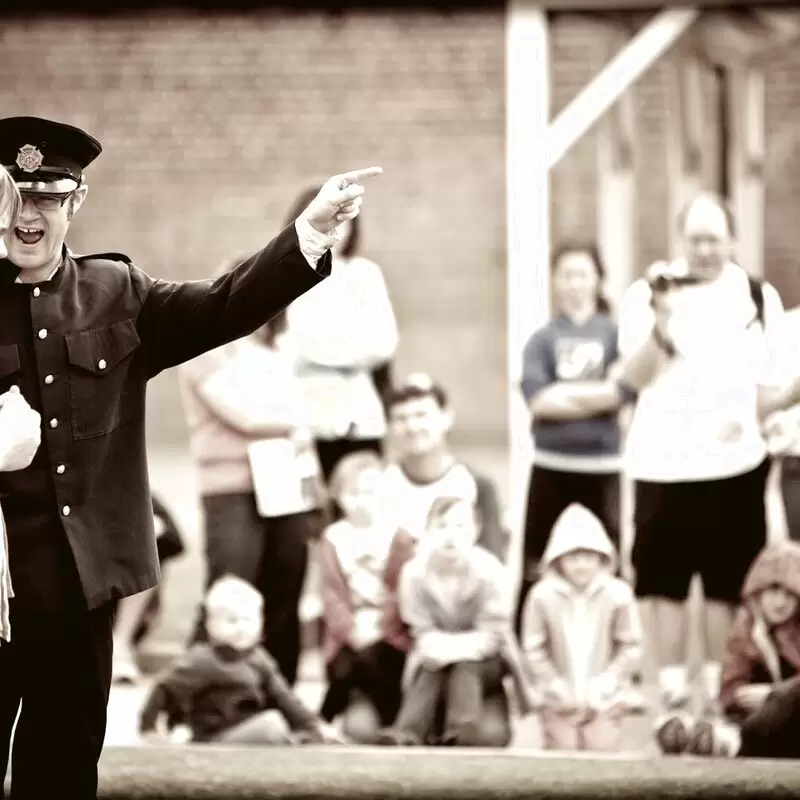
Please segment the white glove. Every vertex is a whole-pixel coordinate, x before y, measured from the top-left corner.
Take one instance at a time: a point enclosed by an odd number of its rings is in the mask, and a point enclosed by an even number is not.
[[[39,413],[32,409],[16,387],[0,396],[0,472],[14,471],[23,469],[30,465],[41,442],[41,418]]]

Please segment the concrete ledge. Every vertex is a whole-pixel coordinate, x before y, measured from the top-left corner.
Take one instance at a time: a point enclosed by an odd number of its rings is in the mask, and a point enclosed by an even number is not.
[[[591,758],[552,758],[525,751],[492,752],[442,749],[320,748],[315,747],[246,749],[203,746],[170,747],[108,748],[100,764],[100,800],[276,800],[487,800],[546,800],[558,798],[573,800],[684,800],[720,800],[724,798],[800,798],[800,769],[796,763],[676,758],[655,759]]]

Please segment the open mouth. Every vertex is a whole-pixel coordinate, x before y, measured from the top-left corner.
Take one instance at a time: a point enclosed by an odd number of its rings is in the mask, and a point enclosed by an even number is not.
[[[35,245],[43,238],[44,234],[43,230],[19,226],[14,228],[14,233],[17,240],[26,245]]]

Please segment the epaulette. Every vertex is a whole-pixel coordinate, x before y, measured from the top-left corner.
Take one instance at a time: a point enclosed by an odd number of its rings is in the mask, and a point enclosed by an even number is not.
[[[98,253],[79,255],[70,253],[71,257],[77,262],[90,259],[95,260],[104,260],[122,262],[127,264],[131,264],[133,263],[130,257],[121,253],[109,252],[107,253]]]

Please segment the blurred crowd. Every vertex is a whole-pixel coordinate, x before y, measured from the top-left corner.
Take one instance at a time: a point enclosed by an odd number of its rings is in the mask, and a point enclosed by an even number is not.
[[[721,198],[700,194],[677,218],[683,256],[652,265],[613,310],[603,291],[605,266],[593,241],[563,242],[552,256],[553,316],[524,347],[521,390],[530,414],[534,450],[521,546],[522,575],[518,587],[508,567],[510,542],[493,482],[454,453],[447,439],[456,417],[446,388],[422,372],[399,380],[392,372],[399,331],[380,267],[360,254],[359,217],[349,222],[335,250],[332,275],[254,334],[194,359],[179,370],[204,519],[207,590],[184,656],[157,677],[141,717],[142,734],[158,740],[257,744],[326,743],[505,747],[513,742],[516,720],[536,714],[546,750],[619,751],[623,726],[631,715],[652,714],[657,745],[666,754],[800,757],[800,365],[792,347],[798,335],[776,289],[735,261],[735,219]],[[295,692],[301,648],[300,602],[311,557],[320,565],[323,615],[320,646],[328,684],[319,709],[307,708]],[[135,650],[158,607],[158,589],[120,601],[115,640],[115,677],[136,681]],[[687,598],[695,575],[703,581],[703,661],[698,704],[687,662]],[[770,470],[779,470],[789,536],[778,536],[768,527],[765,496]],[[181,537],[166,507],[155,503],[161,565],[182,551]],[[645,644],[657,660],[655,708],[642,678]],[[633,486],[633,536],[624,536],[623,485]],[[289,210],[289,222],[309,203],[314,187]]]

